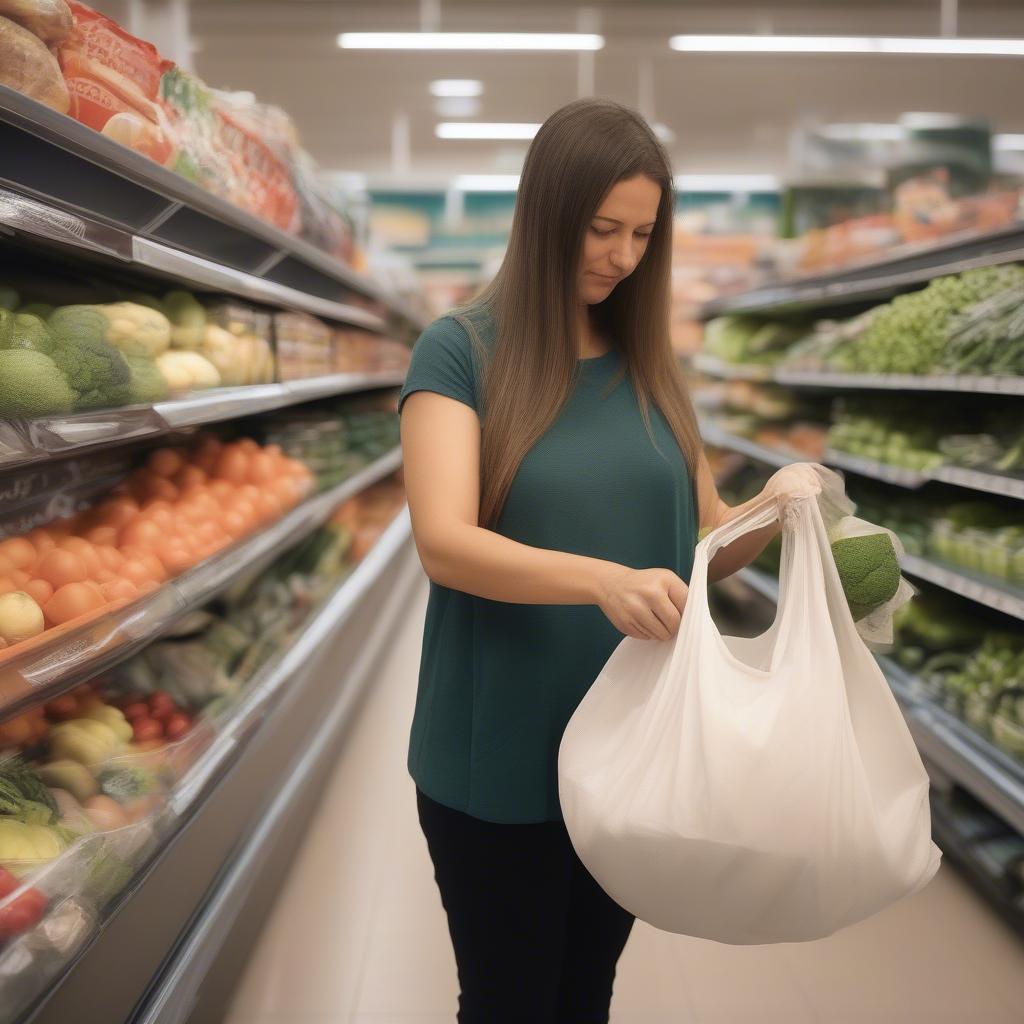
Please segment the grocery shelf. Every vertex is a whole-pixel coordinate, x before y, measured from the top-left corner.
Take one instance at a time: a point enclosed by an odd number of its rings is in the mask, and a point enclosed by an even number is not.
[[[788,386],[860,390],[914,390],[1024,396],[1024,377],[1015,376],[931,374],[926,375],[863,373],[847,373],[827,371],[791,369],[777,366],[771,379],[776,383]]]
[[[189,611],[197,609],[237,578],[256,570],[325,522],[338,504],[401,466],[401,451],[398,447],[338,485],[303,502],[266,529],[241,540],[170,581],[146,597],[68,630],[58,629],[48,643],[45,638],[22,655],[15,651],[0,663],[0,714],[9,714],[57,694],[123,660],[154,639]]]
[[[411,522],[407,506],[403,506],[363,559],[303,627],[294,641],[281,656],[270,663],[252,680],[223,730],[174,788],[169,803],[174,814],[180,816],[191,806],[198,794],[228,760],[255,718],[273,702],[297,671],[328,638],[330,633],[344,625],[362,598],[397,552],[411,538]]]
[[[251,415],[326,397],[401,385],[405,376],[404,369],[339,374],[284,383],[215,389],[147,406],[133,406],[83,413],[42,417],[23,421],[4,420],[0,432],[0,469],[65,457],[81,450],[105,447],[157,436],[179,429]]]
[[[1019,619],[1024,619],[1024,590],[1003,584],[960,567],[949,566],[911,554],[905,554],[901,562],[901,568],[909,574],[928,581],[976,602]]]
[[[933,478],[931,473],[885,463],[832,449],[827,449],[822,461],[835,467],[910,489],[916,489]]]
[[[223,268],[227,268],[331,302],[349,304],[352,294],[379,302],[411,324],[418,325],[418,318],[405,303],[369,278],[308,243],[231,204],[104,135],[5,86],[0,86],[0,150],[4,155],[0,183],[51,208],[64,225],[63,237],[54,240],[83,252],[134,259],[134,253],[118,251],[115,236],[106,239],[100,228],[104,226],[184,252]],[[84,215],[97,225],[96,234],[75,240],[71,217]]]
[[[846,305],[858,302],[886,298],[913,286],[925,283],[937,275],[959,273],[973,268],[1024,260],[1024,222],[1016,222],[1006,227],[986,232],[970,231],[951,236],[941,242],[909,244],[889,251],[883,259],[862,262],[838,270],[783,279],[739,294],[718,298],[701,307],[700,316],[705,319],[727,313],[781,311]]]
[[[732,379],[754,381],[769,381],[773,379],[774,367],[767,365],[747,363],[730,363],[721,359],[699,351],[690,357],[690,363],[693,368],[707,375],[723,379]]]
[[[955,716],[927,699],[915,694],[914,677],[885,654],[874,654],[900,704],[909,728],[922,755],[933,763],[998,814],[1020,833],[1024,835],[1024,767],[1005,754]],[[754,566],[746,566],[735,574],[762,596],[773,602],[778,600],[778,579]]]
[[[332,321],[381,333],[387,332],[388,326],[383,318],[357,306],[316,296],[201,257],[101,222],[79,211],[66,210],[0,187],[0,226],[16,237],[24,237],[36,243],[70,249],[78,259],[116,261],[117,265],[141,270],[192,288],[227,294],[281,308],[311,313]]]
[[[1024,500],[1024,478],[1004,475],[998,473],[953,466],[942,466],[930,471],[929,475],[931,479],[966,488]]]
[[[933,374],[924,375],[865,373],[847,373],[822,370],[812,370],[744,363],[730,363],[704,353],[696,353],[690,357],[690,366],[706,375],[722,379],[733,379],[777,383],[783,386],[848,390],[897,390],[948,391],[1002,395],[1024,395],[1024,377],[1018,376]]]
[[[727,431],[716,424],[704,418],[699,418],[699,427],[701,436],[705,442],[714,446],[726,448],[773,466],[781,467],[796,461],[807,461],[795,455],[789,455],[785,453],[738,436]]]
[[[331,769],[346,725],[392,636],[413,581],[423,578],[411,550],[408,515],[400,512],[363,559],[311,616],[290,646],[249,685],[277,680],[277,687],[245,734],[226,755],[210,746],[195,767],[205,767],[214,756],[218,762],[197,785],[194,775],[182,780],[193,787],[189,802],[177,787],[179,815],[171,811],[154,854],[138,865],[130,883],[108,906],[99,925],[19,1019],[20,1023],[47,1024],[75,1019],[183,1022],[193,1012],[204,1019],[222,1020],[237,975],[295,855]],[[224,1003],[204,1013],[210,1001]]]

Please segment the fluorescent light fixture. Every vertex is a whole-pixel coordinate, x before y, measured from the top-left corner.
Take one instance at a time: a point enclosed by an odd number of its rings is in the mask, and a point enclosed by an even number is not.
[[[767,174],[684,174],[675,176],[674,183],[677,191],[694,193],[701,192],[719,193],[742,192],[774,192],[779,190],[779,180],[775,176]]]
[[[468,50],[483,51],[494,50],[517,51],[595,51],[604,48],[604,37],[596,34],[572,33],[400,32],[351,32],[338,34],[338,47],[352,49],[418,50]]]
[[[467,174],[456,177],[453,182],[453,188],[465,192],[479,192],[486,191],[513,192],[517,190],[520,180],[518,175],[481,174],[477,175]]]
[[[894,123],[836,123],[826,125],[817,131],[819,135],[831,139],[846,141],[899,141],[905,137],[906,132],[901,125]]]
[[[436,136],[441,139],[481,140],[511,140],[532,139],[542,125],[538,123],[496,123],[474,122],[440,122],[435,129]]]
[[[455,79],[451,80],[434,80],[430,86],[430,91],[433,96],[441,98],[472,98],[481,96],[483,92],[483,82],[478,80],[468,80]]]
[[[766,34],[762,35],[679,35],[671,38],[669,44],[672,49],[683,52],[810,53],[962,55],[990,56],[1024,56],[1024,39],[988,39],[924,37],[920,38],[852,36],[787,36]]]
[[[448,118],[468,118],[480,115],[481,99],[474,97],[440,97],[434,99],[434,111],[439,117]]]
[[[996,151],[1024,151],[1024,134],[997,134],[993,140],[993,146]]]

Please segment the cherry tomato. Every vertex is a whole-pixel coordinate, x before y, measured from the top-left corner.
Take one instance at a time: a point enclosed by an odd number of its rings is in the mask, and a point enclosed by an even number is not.
[[[192,723],[189,717],[185,713],[178,712],[171,715],[165,720],[164,725],[165,733],[168,740],[174,741],[185,735],[191,728]]]
[[[143,701],[137,700],[123,706],[122,711],[125,717],[130,723],[136,720],[150,717],[150,711],[149,706]]]
[[[163,718],[177,710],[172,699],[167,693],[158,690],[153,692],[150,697],[148,703],[151,716],[155,718]]]
[[[47,903],[46,897],[35,888],[30,888],[6,905],[0,908],[0,939],[12,938],[33,927],[43,916]]]
[[[135,742],[145,742],[151,740],[163,738],[163,728],[161,723],[151,718],[141,717],[132,721],[133,731],[133,738]]]

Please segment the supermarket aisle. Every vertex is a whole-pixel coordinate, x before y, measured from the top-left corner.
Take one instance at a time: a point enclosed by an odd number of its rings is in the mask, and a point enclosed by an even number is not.
[[[319,813],[237,995],[227,1024],[452,1024],[457,994],[454,963],[424,841],[417,827],[413,787],[404,765],[426,595],[426,583],[415,591],[406,621],[353,728]],[[1024,947],[950,867],[944,866],[929,888],[861,925],[815,944],[731,948],[703,940],[668,935],[637,923],[621,962],[611,1016],[614,1024],[873,1024],[960,1023],[1015,1024],[1024,1008]]]

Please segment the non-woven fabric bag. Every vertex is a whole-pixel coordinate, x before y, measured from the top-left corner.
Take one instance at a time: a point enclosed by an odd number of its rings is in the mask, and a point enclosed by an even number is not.
[[[928,777],[888,684],[854,625],[832,557],[826,529],[814,496],[791,497],[783,507],[780,595],[775,620],[767,632],[752,638],[722,636],[709,613],[706,576],[708,563],[718,549],[780,516],[774,497],[711,533],[697,546],[685,611],[675,638],[664,642],[623,639],[564,730],[558,762],[561,807],[574,847],[588,870],[611,897],[632,914],[661,929],[738,945],[806,941],[827,936],[922,888],[936,872],[942,855],[931,839]]]

